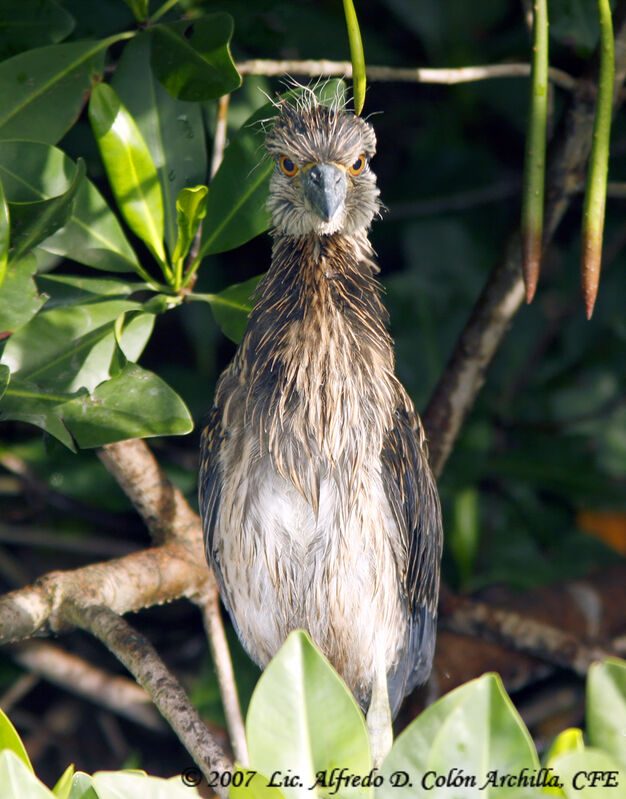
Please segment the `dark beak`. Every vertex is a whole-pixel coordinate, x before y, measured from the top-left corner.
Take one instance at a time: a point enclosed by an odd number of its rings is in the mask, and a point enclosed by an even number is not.
[[[303,191],[310,204],[313,211],[325,221],[330,221],[345,200],[347,185],[347,180],[344,171],[332,164],[321,163],[314,166],[307,171],[302,179]]]

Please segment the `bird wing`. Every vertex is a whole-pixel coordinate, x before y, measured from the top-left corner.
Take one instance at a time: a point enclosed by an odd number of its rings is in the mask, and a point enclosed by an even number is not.
[[[213,550],[213,538],[220,505],[222,480],[220,470],[219,455],[223,440],[223,436],[221,419],[222,415],[219,407],[214,407],[210,414],[208,422],[202,433],[201,446],[201,458],[199,480],[199,505],[204,533],[207,558],[216,575],[222,591],[220,570],[215,561]]]
[[[394,425],[385,438],[382,453],[382,473],[385,492],[401,538],[401,556],[398,563],[401,591],[410,619],[404,651],[400,655],[397,666],[388,676],[390,700],[393,714],[397,709],[404,696],[427,678],[430,672],[434,650],[442,537],[441,509],[434,478],[429,465],[422,424],[407,400],[406,406],[396,409]]]

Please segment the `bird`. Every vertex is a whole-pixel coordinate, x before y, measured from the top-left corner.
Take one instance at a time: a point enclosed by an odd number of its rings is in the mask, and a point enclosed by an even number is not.
[[[216,576],[222,598],[245,650],[264,669],[293,630],[304,629],[343,678],[374,728],[381,713],[373,709],[375,693],[383,697],[382,721],[389,729],[405,695],[429,677],[434,653],[442,542],[441,510],[435,480],[429,465],[425,431],[408,394],[395,374],[394,355],[374,251],[368,239],[368,229],[381,208],[376,178],[370,166],[377,145],[373,127],[339,101],[322,102],[310,88],[295,101],[279,97],[265,142],[266,156],[273,161],[267,206],[272,222],[272,262],[256,290],[245,332],[231,363],[218,380],[214,402],[201,437],[199,499],[208,561]]]

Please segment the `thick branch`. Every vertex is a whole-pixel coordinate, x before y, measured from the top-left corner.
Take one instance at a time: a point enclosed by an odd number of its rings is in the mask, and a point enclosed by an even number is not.
[[[485,287],[474,308],[451,357],[423,415],[423,419],[429,442],[431,464],[435,473],[440,474],[461,428],[485,379],[486,371],[524,297],[524,289],[521,268],[521,247],[519,233],[515,232],[510,238],[503,260],[492,271]],[[551,240],[571,200],[590,150],[594,111],[589,85],[583,83],[577,91],[571,108],[565,119],[564,130],[548,159],[550,164],[546,185],[546,208],[544,234],[544,250]],[[622,23],[616,37],[616,76],[623,85],[626,69],[626,24]]]

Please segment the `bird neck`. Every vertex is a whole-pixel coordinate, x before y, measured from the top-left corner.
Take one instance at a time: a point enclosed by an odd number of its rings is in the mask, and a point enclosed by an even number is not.
[[[378,271],[368,239],[364,233],[351,236],[275,236],[271,267],[257,289],[257,298],[238,356],[243,382],[248,386],[247,403],[252,424],[268,431],[277,460],[283,458],[284,445],[278,443],[282,434],[292,435],[302,448],[321,447],[320,452],[334,462],[343,457],[361,460],[361,454],[350,453],[351,441],[381,449],[383,433],[389,428],[399,389],[394,373],[392,343],[386,328],[387,314],[380,298],[380,286],[373,273]]]

